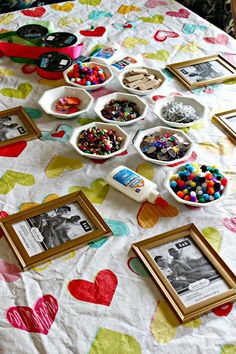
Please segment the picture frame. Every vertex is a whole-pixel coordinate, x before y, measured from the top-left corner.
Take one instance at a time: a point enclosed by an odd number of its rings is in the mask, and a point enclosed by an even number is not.
[[[213,55],[171,64],[166,65],[166,67],[186,88],[190,90],[201,87],[224,82],[224,81],[231,80],[236,78],[236,67],[225,59],[222,55],[216,54],[218,55]]]
[[[24,271],[75,250],[91,242],[106,236],[112,236],[112,231],[81,190],[79,191],[22,211],[0,220],[0,226],[15,254],[21,266]]]
[[[21,105],[16,107],[0,111],[0,147],[24,140],[27,141],[33,140],[38,138],[41,136],[41,132],[30,118]]]
[[[230,269],[193,223],[184,226],[132,244],[131,247],[144,264],[179,320],[183,323],[187,322],[219,306],[236,299],[236,277]]]
[[[221,130],[225,132],[226,135],[230,138],[232,142],[236,145],[236,109],[231,110],[218,113],[216,113],[212,118],[213,122],[217,124],[221,129]]]

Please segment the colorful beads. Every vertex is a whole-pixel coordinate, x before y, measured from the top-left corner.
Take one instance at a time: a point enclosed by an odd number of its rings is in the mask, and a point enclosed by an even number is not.
[[[112,99],[107,103],[101,111],[101,113],[103,117],[109,120],[123,122],[132,120],[138,118],[140,115],[140,111],[136,103],[131,101],[125,100],[116,100]]]
[[[55,111],[59,113],[66,114],[71,114],[79,111],[80,110],[79,107],[78,107],[81,102],[79,98],[75,97],[63,97],[56,101],[55,106]]]
[[[227,184],[227,180],[220,172],[215,166],[204,166],[206,165],[199,166],[194,163],[187,163],[180,169],[176,175],[172,175],[170,179],[170,186],[174,192],[179,198],[196,203],[207,203],[215,200],[220,198]],[[189,173],[191,171],[187,178],[185,173]]]
[[[73,68],[67,74],[68,77],[71,82],[76,83],[80,85],[87,86],[102,84],[106,79],[105,73],[104,73],[102,68],[98,65],[97,64],[83,63],[79,61],[73,65]]]
[[[119,150],[123,139],[122,137],[118,135],[114,129],[108,129],[110,130],[99,128],[95,126],[82,131],[79,136],[77,144],[80,150],[84,152],[89,154],[100,155],[106,155],[110,154]]]

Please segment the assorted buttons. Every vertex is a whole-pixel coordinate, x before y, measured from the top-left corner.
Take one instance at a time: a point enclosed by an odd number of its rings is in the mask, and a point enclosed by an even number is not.
[[[106,81],[106,77],[104,72],[102,68],[98,65],[95,64],[93,65],[86,63],[82,63],[80,61],[73,65],[72,71],[71,69],[67,74],[68,77],[71,82],[74,83],[85,86],[88,86],[100,84],[104,83]]]
[[[63,114],[71,114],[79,111],[80,110],[79,106],[81,102],[79,98],[75,97],[61,97],[55,104],[55,108],[56,112]]]
[[[101,111],[102,116],[107,119],[109,120],[123,122],[129,121],[138,118],[140,115],[140,111],[136,103],[131,101],[125,100],[118,100],[112,99],[107,103]]]
[[[174,101],[168,103],[162,107],[161,112],[162,117],[166,120],[171,122],[180,123],[189,123],[197,120],[200,118],[192,105],[186,105],[179,101]]]

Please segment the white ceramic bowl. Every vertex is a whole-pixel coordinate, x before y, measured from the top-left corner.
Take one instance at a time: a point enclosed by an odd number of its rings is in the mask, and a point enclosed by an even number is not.
[[[171,128],[161,126],[157,126],[159,127],[156,127],[145,130],[140,131],[135,137],[134,140],[134,146],[143,159],[152,163],[159,165],[168,165],[186,160],[190,157],[192,149],[192,142],[188,136],[184,133],[181,131]],[[169,133],[172,134],[177,134],[190,144],[189,149],[188,149],[183,157],[174,160],[166,161],[158,160],[150,158],[143,153],[140,147],[140,145],[144,137],[144,136],[154,134],[152,133],[159,132],[164,135]]]
[[[70,145],[81,155],[92,159],[98,159],[102,160],[110,158],[115,156],[123,152],[127,149],[129,142],[129,136],[118,126],[114,124],[110,124],[101,122],[93,122],[86,125],[74,129],[73,133],[69,141]],[[94,127],[94,126],[105,129],[115,129],[118,134],[123,138],[123,141],[121,142],[121,146],[119,150],[108,155],[96,155],[86,153],[79,149],[77,145],[78,138],[80,134],[83,130],[87,130],[89,128]]]
[[[133,124],[138,121],[142,119],[146,116],[147,112],[148,106],[141,98],[135,95],[117,92],[107,95],[98,98],[95,104],[94,109],[95,113],[100,117],[100,119],[106,122],[112,123],[116,124],[120,126],[127,126]],[[111,101],[112,99],[117,100],[126,100],[131,101],[136,103],[140,111],[140,116],[136,118],[129,121],[122,122],[113,120],[106,119],[101,113],[101,112],[105,105]]]
[[[217,203],[223,199],[227,194],[228,190],[228,187],[229,181],[223,191],[222,195],[220,196],[221,197],[210,202],[205,203],[201,203],[189,201],[182,199],[174,192],[170,186],[170,177],[178,173],[184,166],[185,165],[182,165],[175,168],[171,168],[171,172],[170,170],[169,172],[164,183],[164,185],[171,195],[180,203],[195,207],[208,207],[213,205]],[[199,164],[199,166],[202,166],[204,164]]]
[[[167,125],[172,127],[179,128],[189,127],[192,125],[196,124],[201,119],[205,118],[207,113],[207,109],[204,105],[194,98],[186,96],[171,96],[158,100],[155,104],[154,109],[154,113],[156,114],[159,119]],[[161,111],[162,111],[162,107],[166,106],[167,103],[176,102],[181,102],[185,105],[191,105],[196,111],[199,117],[199,119],[192,122],[187,123],[183,123],[171,122],[163,118]]]
[[[99,84],[87,86],[85,85],[81,85],[75,82],[71,82],[68,76],[67,77],[67,73],[73,69],[74,64],[64,71],[63,74],[65,81],[69,84],[76,87],[82,88],[89,91],[91,90],[95,90],[106,85],[113,79],[114,75],[111,69],[107,66],[106,65],[91,61],[87,63],[85,63],[89,66],[99,65],[100,68],[103,69],[106,79],[104,82]]]
[[[45,112],[58,118],[65,119],[69,119],[74,118],[83,113],[89,110],[94,100],[93,98],[86,90],[78,88],[74,88],[70,86],[62,86],[56,88],[45,91],[39,100],[38,103]],[[73,113],[68,114],[56,112],[55,108],[55,104],[60,98],[65,97],[78,97],[81,101],[80,106],[79,104],[80,111]]]
[[[120,84],[124,89],[133,94],[140,95],[146,95],[158,90],[165,80],[165,76],[158,70],[155,69],[151,67],[143,66],[139,66],[141,67],[136,67],[127,69],[122,72],[118,77]],[[127,86],[123,83],[124,78],[127,73],[136,69],[145,69],[151,74],[155,75],[156,79],[161,79],[162,81],[162,82],[159,87],[152,89],[142,91],[140,90],[131,88]]]

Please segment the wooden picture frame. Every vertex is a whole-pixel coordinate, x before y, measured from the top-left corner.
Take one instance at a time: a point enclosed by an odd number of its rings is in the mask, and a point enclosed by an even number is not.
[[[77,249],[85,245],[102,237],[112,235],[112,231],[89,201],[82,191],[61,197],[38,206],[33,207],[2,219],[1,218],[0,226],[19,261],[23,270],[27,270],[38,265]]]
[[[215,123],[220,126],[221,130],[225,132],[225,133],[232,141],[236,146],[236,109],[232,109],[234,110],[225,111],[220,113],[215,114],[212,118],[212,121]],[[234,125],[232,124],[233,122],[232,120],[234,120]]]
[[[27,141],[36,139],[41,136],[41,132],[30,118],[22,106],[18,106],[7,110],[0,111],[0,147],[24,140]]]
[[[171,307],[180,321],[184,323],[189,321],[219,306],[236,299],[236,276],[229,268],[196,227],[194,224],[190,224],[132,244],[132,248],[145,265]]]
[[[236,67],[229,62],[223,57],[220,55],[212,55],[190,60],[166,65],[166,67],[175,77],[181,81],[184,86],[190,90],[197,88],[219,83],[236,78]]]

